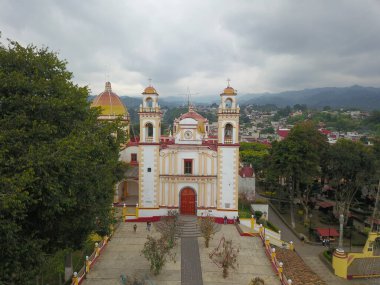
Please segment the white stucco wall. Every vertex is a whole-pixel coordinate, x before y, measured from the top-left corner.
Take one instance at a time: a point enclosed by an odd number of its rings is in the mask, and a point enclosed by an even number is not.
[[[145,146],[140,146],[143,154],[143,158],[139,165],[143,175],[144,176],[140,177],[141,181],[141,201],[143,207],[155,207],[155,184],[159,169],[155,164],[156,152],[158,150],[158,146],[154,145],[143,145]],[[151,172],[148,172],[148,168],[151,168]]]
[[[236,194],[238,189],[236,189],[235,184],[237,177],[237,171],[236,167],[237,163],[236,159],[238,148],[232,147],[219,147],[218,151],[220,158],[220,171],[221,177],[219,177],[219,181],[221,182],[219,191],[221,195],[221,203],[220,207],[227,209],[232,209],[236,207],[234,203],[234,198],[236,198]]]
[[[132,153],[136,153],[137,155],[137,161],[141,160],[140,159],[139,157],[138,146],[130,146],[124,149],[120,152],[119,160],[124,161],[122,162],[130,163],[131,161],[131,155]]]

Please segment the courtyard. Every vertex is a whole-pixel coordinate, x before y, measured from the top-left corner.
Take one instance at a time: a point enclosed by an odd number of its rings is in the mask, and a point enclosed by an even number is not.
[[[280,285],[280,281],[273,271],[268,259],[265,254],[260,238],[244,237],[239,235],[234,225],[223,225],[210,242],[210,247],[206,250],[203,238],[198,238],[198,242],[203,284],[208,285],[225,284],[240,285],[246,285],[253,277],[261,277],[267,284],[274,285]],[[175,261],[169,261],[158,276],[154,276],[149,270],[149,264],[145,257],[140,254],[148,234],[158,236],[159,234],[154,227],[148,232],[144,223],[137,223],[137,229],[136,234],[133,230],[134,223],[122,223],[93,267],[82,284],[87,285],[122,285],[120,276],[125,275],[142,277],[147,280],[149,280],[148,284],[160,285],[167,284],[167,285],[192,284],[191,280],[185,284],[186,279],[181,281],[181,255],[191,253],[181,252],[181,239],[178,239],[178,243],[174,249],[176,253],[175,257]],[[227,239],[232,239],[234,245],[240,248],[238,259],[238,267],[236,271],[232,270],[226,280],[222,276],[222,269],[212,262],[209,257],[209,253],[218,245],[220,240],[223,236]]]

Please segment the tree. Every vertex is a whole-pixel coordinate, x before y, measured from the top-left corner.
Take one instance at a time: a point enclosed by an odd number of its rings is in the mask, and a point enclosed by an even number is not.
[[[60,249],[80,247],[90,233],[96,231],[103,233],[107,232],[111,221],[109,214],[112,202],[114,185],[121,177],[124,170],[118,159],[120,141],[124,140],[122,130],[118,123],[101,123],[96,120],[100,110],[90,109],[87,99],[89,93],[87,87],[79,87],[71,82],[72,74],[66,70],[66,62],[59,59],[57,55],[46,48],[38,48],[31,45],[24,47],[16,42],[10,41],[7,47],[0,45],[0,178],[0,251],[2,255],[0,262],[0,283],[11,284],[29,284],[33,282],[44,255],[53,253]]]
[[[368,185],[372,182],[370,180],[374,171],[374,158],[370,148],[367,147],[360,142],[356,142],[344,139],[336,141],[338,142],[329,148],[327,163],[325,170],[330,184],[335,188],[335,199],[336,201],[335,210],[338,215],[343,214],[345,218],[346,223],[349,212],[349,209],[356,194],[364,185]]]
[[[207,217],[202,217],[199,219],[200,229],[201,233],[205,240],[205,247],[208,248],[209,246],[209,242],[213,235],[215,234],[216,230],[214,218],[210,216],[205,216]]]
[[[259,175],[261,171],[264,167],[264,163],[267,158],[269,154],[269,146],[261,143],[256,142],[250,143],[246,142],[242,142],[239,149],[240,159],[243,162],[248,164],[252,164],[252,166],[255,170],[256,174]]]
[[[155,238],[151,236],[148,236],[143,248],[141,252],[150,263],[150,269],[154,275],[158,275],[165,264],[169,258],[175,259],[175,255],[171,254],[171,247],[163,234],[160,238]]]
[[[328,147],[328,144],[325,136],[319,132],[311,122],[304,122],[295,126],[289,133],[288,137],[282,141],[272,145],[269,161],[269,176],[283,177],[288,185],[290,200],[291,223],[295,228],[294,211],[293,206],[295,197],[299,200],[304,209],[304,218],[306,223],[308,218],[308,203],[312,180],[319,175],[321,169],[320,165],[323,155]],[[301,189],[301,185],[307,186]]]
[[[222,237],[218,246],[214,251],[209,254],[210,259],[219,267],[223,269],[223,278],[227,278],[229,273],[230,268],[235,269],[238,267],[237,258],[239,253],[239,249],[234,247],[232,243],[232,240],[227,240],[226,241],[224,237]]]

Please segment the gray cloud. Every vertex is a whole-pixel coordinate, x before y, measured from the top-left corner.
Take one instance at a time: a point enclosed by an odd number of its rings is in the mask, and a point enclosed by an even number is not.
[[[8,37],[24,44],[31,43],[48,46],[69,61],[68,68],[73,71],[77,84],[88,85],[95,94],[102,91],[107,73],[115,91],[119,94],[135,95],[140,93],[151,77],[161,96],[183,94],[188,86],[200,95],[219,94],[226,84],[226,78],[231,77],[233,86],[241,93],[246,93],[329,86],[344,86],[356,84],[379,86],[380,78],[380,2],[376,0],[339,0],[335,1],[319,0],[310,1],[290,0],[255,1],[251,0],[222,1],[214,0],[209,1],[195,0],[177,1],[173,0],[105,1],[50,1],[46,0],[26,1],[0,0],[0,25],[4,39]]]

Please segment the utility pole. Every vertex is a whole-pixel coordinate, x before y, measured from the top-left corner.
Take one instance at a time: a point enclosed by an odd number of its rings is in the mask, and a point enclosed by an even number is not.
[[[339,239],[339,243],[338,247],[342,252],[343,250],[343,229],[344,219],[344,215],[342,214],[340,214],[339,218],[340,228]]]

